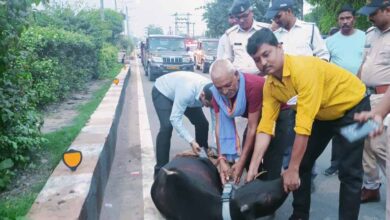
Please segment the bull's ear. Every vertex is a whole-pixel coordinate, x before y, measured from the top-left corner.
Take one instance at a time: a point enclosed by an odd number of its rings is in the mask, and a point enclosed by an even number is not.
[[[178,173],[175,171],[171,171],[165,168],[162,168],[162,169],[166,174],[166,175],[170,176],[168,175],[174,175]]]

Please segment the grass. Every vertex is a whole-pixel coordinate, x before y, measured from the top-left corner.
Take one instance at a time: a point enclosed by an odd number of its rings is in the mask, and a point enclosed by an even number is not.
[[[48,164],[50,167],[50,174],[60,161],[63,153],[68,148],[84,126],[101,101],[112,84],[112,81],[119,72],[123,65],[117,64],[110,73],[105,76],[105,79],[108,79],[108,82],[104,83],[102,87],[96,92],[94,92],[93,96],[89,102],[78,107],[78,114],[73,121],[72,125],[63,128],[57,131],[45,134],[43,137],[48,140],[42,148],[45,152],[37,152],[45,155],[45,159],[49,160]],[[2,198],[0,201],[0,220],[17,219],[24,219],[32,204],[47,180],[48,175],[44,180],[32,186],[30,191],[21,194],[17,196]]]

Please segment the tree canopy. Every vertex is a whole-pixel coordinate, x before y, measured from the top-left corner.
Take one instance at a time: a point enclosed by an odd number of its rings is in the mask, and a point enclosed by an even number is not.
[[[146,35],[157,34],[163,34],[163,30],[162,27],[151,24],[152,25],[148,25],[145,29]]]
[[[316,22],[320,29],[322,33],[327,33],[332,26],[337,26],[337,20],[338,12],[342,7],[346,3],[350,4],[356,11],[366,4],[366,0],[340,0],[336,1],[322,0],[306,0],[315,7],[311,13],[305,16],[306,19],[310,21]],[[358,16],[356,27],[362,30],[365,30],[372,25],[368,21],[366,16]]]

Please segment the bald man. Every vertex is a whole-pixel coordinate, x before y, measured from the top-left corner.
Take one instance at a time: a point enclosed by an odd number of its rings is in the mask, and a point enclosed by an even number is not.
[[[256,133],[256,129],[260,119],[261,115],[263,92],[263,87],[265,80],[263,77],[251,74],[245,74],[237,71],[231,62],[226,59],[215,60],[210,69],[211,78],[214,85],[210,89],[213,94],[211,104],[215,112],[216,120],[216,139],[218,151],[218,166],[222,182],[225,183],[229,178],[230,173],[235,183],[239,183],[244,167],[248,167],[253,150]],[[271,150],[264,158],[262,168],[268,172],[261,178],[270,180],[280,177],[281,168],[284,149],[288,144],[284,143],[283,134],[289,126],[288,123],[294,120],[286,120],[290,117],[294,117],[292,111],[286,109],[279,119],[276,129],[277,134],[273,140]],[[243,142],[241,147],[234,120],[235,117],[243,117],[249,120],[243,135]]]

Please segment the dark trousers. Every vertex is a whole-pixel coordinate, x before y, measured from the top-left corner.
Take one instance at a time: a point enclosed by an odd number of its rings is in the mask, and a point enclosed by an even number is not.
[[[336,136],[340,139],[339,158],[339,172],[338,176],[340,181],[339,204],[339,220],[353,220],[358,219],[360,204],[360,197],[362,182],[362,176],[363,172],[362,165],[362,157],[364,140],[357,141],[353,143],[349,143],[346,139],[339,135],[340,128],[355,122],[353,118],[355,113],[370,110],[369,98],[367,95],[360,103],[350,110],[340,119],[329,121],[323,121],[315,120],[313,124],[311,136],[309,138],[307,148],[301,163],[299,172],[301,180],[301,185],[298,190],[293,192],[294,196],[293,206],[294,210],[293,215],[294,218],[309,219],[309,214],[311,198],[311,171],[314,163],[324,150],[332,137]]]
[[[265,171],[267,172],[258,177],[262,180],[272,180],[276,179],[280,177],[283,161],[284,153],[287,147],[293,144],[295,136],[294,130],[293,130],[295,123],[294,121],[295,117],[295,112],[291,109],[287,109],[281,111],[277,120],[276,125],[275,135],[272,139],[270,145],[267,150],[263,158],[263,163],[259,166],[258,172]],[[246,162],[245,165],[246,170],[250,169],[249,168],[254,148],[252,149]],[[243,134],[243,139],[242,146],[244,146],[247,132],[247,126]]]
[[[173,127],[170,121],[170,117],[172,109],[173,101],[166,97],[162,94],[153,86],[152,93],[152,98],[155,109],[159,119],[160,125],[160,129],[157,136],[156,145],[156,157],[157,163],[155,166],[155,176],[163,166],[169,162],[169,155],[170,151],[171,139]],[[201,107],[196,107],[194,108],[187,108],[184,114],[190,121],[195,127],[195,138],[197,143],[202,147],[208,148],[208,136],[209,124],[203,112]]]
[[[287,147],[292,145],[295,137],[293,127],[294,129],[294,124],[295,114],[292,109],[280,110],[279,116],[276,122],[275,135],[271,140],[271,142],[263,158],[263,162],[261,165],[260,169],[267,172],[260,176],[260,179],[265,180],[273,180],[279,178],[281,173],[283,158],[285,150],[286,152]]]
[[[341,141],[339,136],[334,136],[332,140],[331,160],[331,167],[338,169],[339,160],[339,156],[338,149],[342,147],[341,145]]]

